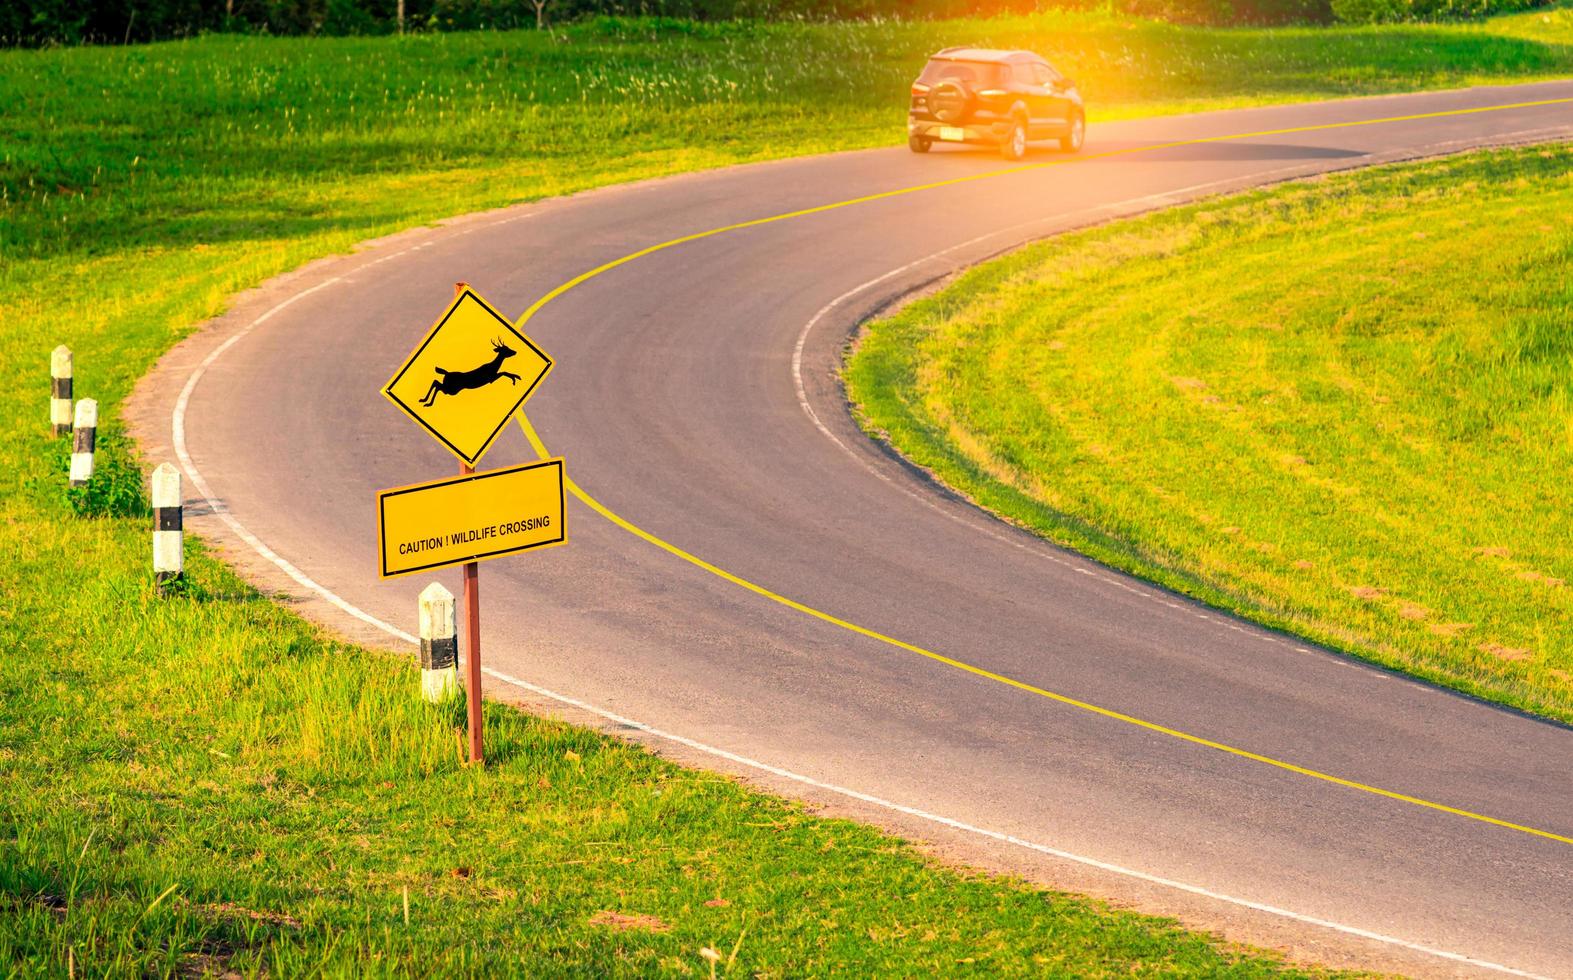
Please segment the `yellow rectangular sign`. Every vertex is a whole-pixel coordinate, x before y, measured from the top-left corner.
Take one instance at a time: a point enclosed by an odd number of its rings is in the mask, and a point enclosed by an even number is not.
[[[555,458],[523,465],[380,491],[377,498],[380,548],[380,575],[387,578],[566,543],[563,459]]]

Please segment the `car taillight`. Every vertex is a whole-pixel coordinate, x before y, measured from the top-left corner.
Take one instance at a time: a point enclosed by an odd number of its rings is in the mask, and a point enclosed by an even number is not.
[[[911,94],[915,96],[925,94],[929,92],[930,88],[928,85],[920,83],[913,83],[911,87]]]

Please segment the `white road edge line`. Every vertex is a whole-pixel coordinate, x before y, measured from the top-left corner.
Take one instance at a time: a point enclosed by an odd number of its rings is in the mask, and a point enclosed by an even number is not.
[[[813,778],[651,726],[482,665],[483,673],[497,680],[645,734],[770,775],[935,824],[1146,883],[1490,971],[1538,980],[1551,978],[1492,962],[1230,895],[1077,854],[912,807]],[[178,397],[171,418],[173,447],[179,462],[209,510],[250,547],[300,585],[343,612],[410,645],[418,645],[418,638],[360,609],[305,574],[244,527],[215,496],[191,458],[184,431],[191,396],[209,368],[235,344],[284,309],[315,292],[342,281],[344,276],[335,276],[283,299],[215,348],[192,371]],[[806,328],[794,353],[793,364],[801,404],[822,431],[846,449],[808,407],[801,382],[801,351],[808,332]],[[831,302],[810,323],[809,328],[838,303],[871,284],[929,260],[923,259],[892,272]],[[945,253],[1000,234],[996,232],[945,251]],[[1118,211],[1108,206],[1097,210]],[[1154,195],[1157,200],[1171,195]]]
[[[930,496],[892,479],[848,446],[824,424],[808,400],[801,365],[806,344],[813,330],[835,309],[848,300],[884,282],[954,252],[967,249],[989,239],[1009,235],[1034,226],[1051,226],[1073,230],[1101,217],[1120,218],[1193,201],[1209,190],[1239,185],[1240,177],[1196,184],[1174,190],[1009,226],[946,248],[892,270],[848,290],[826,304],[806,323],[794,346],[791,368],[798,404],[818,430],[864,470],[934,512],[1000,542],[1147,599],[1205,620],[1213,618],[1206,613],[1168,600],[1101,568],[1092,568],[1050,550],[1053,542],[1028,542],[993,527],[997,517],[982,523],[943,507]],[[1268,631],[1249,631],[1220,617],[1222,624],[1265,641],[1308,653],[1312,652]],[[1253,174],[1253,188],[1276,179],[1305,172],[1300,165]]]

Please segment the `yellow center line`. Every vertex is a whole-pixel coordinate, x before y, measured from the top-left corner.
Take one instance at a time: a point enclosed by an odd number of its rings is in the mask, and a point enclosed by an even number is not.
[[[730,583],[786,607],[832,625],[962,671],[1099,716],[1272,767],[1374,795],[1571,845],[1570,837],[1355,781],[1222,743],[1054,692],[944,655],[867,628],[812,607],[729,572],[662,539],[618,515],[570,480],[566,479],[568,491],[614,525],[683,560]],[[899,196],[1044,168],[1199,144],[1466,115],[1573,103],[1573,98],[1561,98],[1364,120],[1348,121],[1175,141],[1058,159],[911,186],[728,225],[672,239],[629,254],[596,267],[561,284],[537,300],[518,319],[521,327],[548,303],[581,284],[615,268],[660,251],[721,234]],[[544,459],[552,454],[522,411],[518,422],[535,451]]]

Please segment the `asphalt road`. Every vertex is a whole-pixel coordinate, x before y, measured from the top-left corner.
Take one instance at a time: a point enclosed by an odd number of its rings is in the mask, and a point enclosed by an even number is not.
[[[1305,128],[1573,96],[1572,82],[1182,116],[1092,127],[1085,160],[1067,164],[1046,148],[1028,160],[1052,165],[890,197],[743,229],[659,251],[594,278],[548,304],[525,328],[558,362],[527,411],[576,483],[626,520],[740,577],[848,621],[1000,675],[1190,734],[1383,789],[1573,838],[1573,732],[1411,682],[1218,615],[1035,540],[957,502],[863,438],[850,419],[834,372],[849,332],[870,312],[936,277],[1030,238],[1216,191],[1477,145],[1573,135],[1573,106],[1565,104],[1327,128]],[[675,557],[572,501],[569,546],[483,566],[485,663],[501,672],[698,742],[672,750],[931,839],[942,852],[1116,897],[1298,953],[1422,972],[1493,972],[1491,966],[1573,977],[1573,845],[1302,775],[1048,699],[808,616]],[[653,244],[718,226],[1005,167],[995,154],[888,149],[728,169],[590,193],[421,230],[275,281],[166,360],[133,409],[149,452],[167,453],[175,397],[205,358],[183,409],[187,458],[235,523],[348,605],[413,633],[416,594],[430,576],[385,583],[376,578],[374,491],[455,472],[454,460],[377,392],[463,279],[511,316],[576,274]],[[233,526],[207,521],[193,489],[195,522],[264,580],[306,597],[329,623],[363,626],[247,553]],[[484,461],[491,468],[534,456],[515,426]],[[711,746],[826,785],[703,753]],[[1227,899],[1169,887],[1118,869],[1183,883]],[[1171,141],[1254,133],[1243,138],[1151,149]]]

